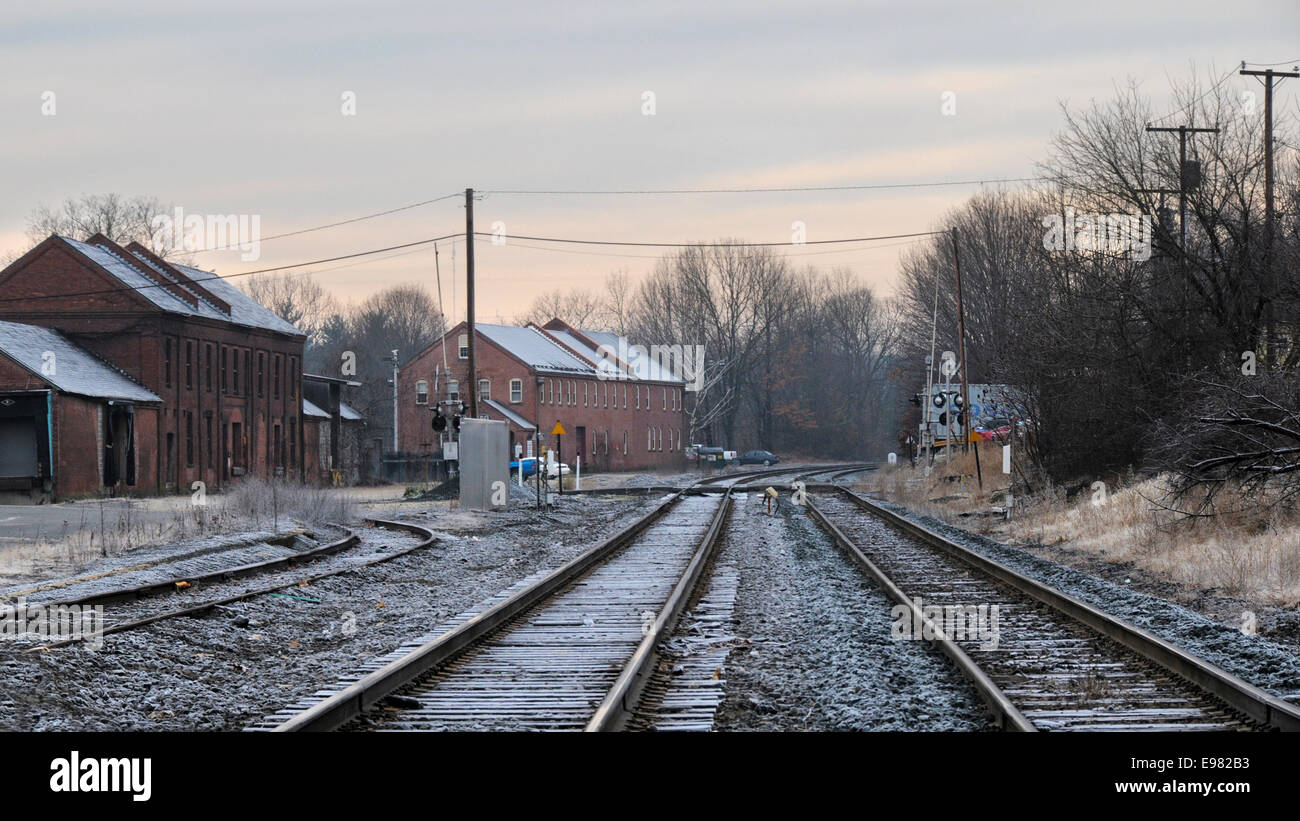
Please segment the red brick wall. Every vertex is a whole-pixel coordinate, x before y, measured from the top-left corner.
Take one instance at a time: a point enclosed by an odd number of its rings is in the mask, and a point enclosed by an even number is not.
[[[102,475],[100,465],[103,444],[100,435],[103,423],[100,414],[101,404],[95,400],[60,394],[54,399],[53,456],[56,497],[62,499],[81,496],[96,495],[100,492]]]
[[[0,319],[59,329],[73,341],[131,375],[164,400],[147,438],[138,428],[139,476],[149,476],[149,485],[138,479],[137,489],[188,491],[192,481],[202,480],[210,487],[220,487],[240,459],[249,471],[266,477],[281,463],[286,477],[297,478],[304,455],[300,430],[303,339],[219,321],[166,313],[138,295],[129,292],[73,296],[78,291],[103,291],[121,286],[116,280],[106,278],[57,240],[48,240],[0,273],[0,286],[6,298],[63,294],[60,298],[0,302]],[[239,389],[232,385],[235,367],[228,361],[226,389],[221,386],[222,352],[239,356]],[[232,439],[233,423],[240,423],[247,443],[241,455]],[[167,434],[173,435],[174,485],[168,475]],[[257,380],[258,353],[264,357],[263,385],[259,396]],[[187,457],[187,413],[191,421],[193,463]],[[186,343],[192,346],[191,379],[186,383]],[[212,386],[207,387],[207,346],[212,350]],[[166,341],[171,340],[170,385],[165,369]],[[278,397],[273,384],[277,356],[281,371]],[[274,432],[279,424],[278,460]],[[211,438],[206,414],[212,414]],[[299,441],[290,441],[292,430]]]
[[[572,465],[579,450],[578,427],[586,427],[586,443],[580,449],[584,471],[681,468],[686,464],[678,438],[687,436],[684,410],[673,410],[675,392],[680,409],[684,400],[680,386],[638,381],[613,382],[575,375],[546,374],[545,402],[539,403],[535,376],[528,367],[478,334],[475,354],[480,379],[490,379],[490,397],[535,424],[540,418],[544,445],[554,448],[555,442],[550,432],[558,419],[569,434],[562,438],[562,459]],[[436,452],[438,439],[430,425],[434,401],[446,398],[446,373],[439,376],[439,396],[433,396],[434,370],[442,367],[442,343],[447,342],[447,362],[460,385],[462,398],[468,403],[467,361],[458,359],[457,340],[463,329],[458,327],[407,364],[399,375],[399,440],[405,452]],[[428,381],[430,405],[416,405],[416,381]],[[509,381],[516,378],[522,380],[522,402],[510,403]],[[499,418],[499,414],[486,405],[480,405],[479,414]],[[651,451],[648,430],[655,428],[655,449]],[[526,437],[512,425],[518,443]],[[627,437],[627,454],[623,453],[624,433]],[[640,389],[640,408],[636,399]],[[665,410],[664,391],[668,392]],[[624,409],[624,391],[628,402]]]

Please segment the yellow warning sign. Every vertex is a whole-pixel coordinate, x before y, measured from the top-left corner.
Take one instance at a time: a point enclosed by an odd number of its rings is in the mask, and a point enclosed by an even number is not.
[[[566,431],[558,420],[557,421],[551,432],[554,435],[565,435]]]

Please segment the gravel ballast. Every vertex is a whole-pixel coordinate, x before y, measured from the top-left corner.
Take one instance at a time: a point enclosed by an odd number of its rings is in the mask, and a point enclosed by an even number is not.
[[[560,565],[586,549],[612,530],[626,525],[661,499],[653,497],[624,501],[569,499],[557,510],[544,514],[520,508],[501,514],[442,513],[405,505],[402,516],[433,528],[439,537],[435,546],[378,565],[223,607],[202,618],[169,619],[148,627],[107,636],[100,651],[74,645],[42,653],[18,654],[15,647],[1,648],[0,664],[7,686],[0,700],[0,730],[239,730],[298,697],[329,684],[360,661],[385,652],[533,573]],[[391,531],[367,531],[376,538],[396,544],[411,537]],[[458,534],[439,529],[444,519],[472,525]]]
[[[896,641],[890,635],[892,602],[838,550],[812,520],[783,501],[778,516],[767,517],[757,493],[734,508],[728,539],[718,559],[740,567],[740,584],[735,604],[736,634],[746,642],[733,649],[726,665],[727,693],[714,725],[716,730],[882,730],[974,731],[990,728],[990,716],[974,690],[939,651],[923,641]]]
[[[872,498],[874,502],[889,510],[904,516],[974,551],[1144,629],[1279,697],[1300,704],[1300,657],[1285,646],[1258,635],[1248,635],[1172,602],[1139,592],[1030,554],[1020,549],[962,529],[883,500]]]

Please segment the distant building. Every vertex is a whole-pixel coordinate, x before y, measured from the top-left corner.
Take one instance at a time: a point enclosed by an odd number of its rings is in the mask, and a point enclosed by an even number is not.
[[[0,413],[5,441],[19,444],[22,454],[0,462],[0,484],[36,483],[47,498],[102,494],[189,491],[194,480],[216,489],[245,474],[315,479],[306,464],[301,365],[305,335],[229,283],[202,270],[165,261],[135,242],[123,247],[98,234],[83,242],[52,235],[0,272],[0,319],[11,323],[0,337],[0,349],[9,360],[0,371]],[[36,476],[31,476],[30,441],[36,440]],[[49,405],[43,413],[35,394],[49,391]],[[50,345],[51,360],[43,349],[34,360],[30,345]],[[55,330],[57,334],[42,336],[23,327]]]
[[[361,452],[365,425],[361,414],[341,400],[343,386],[360,386],[356,381],[304,373],[303,402],[306,462],[305,468],[308,481],[324,484],[355,485],[363,480]]]
[[[576,329],[556,318],[542,326],[531,324],[522,327],[475,323],[479,417],[507,421],[512,455],[517,444],[525,455],[533,453],[532,435],[540,427],[542,445],[553,448],[557,441],[551,432],[558,421],[566,431],[560,456],[570,465],[580,455],[584,470],[622,470],[685,466],[685,383],[644,356],[631,364],[601,353],[602,344],[617,352],[619,339],[614,334]],[[463,399],[468,403],[468,336],[463,322],[408,362],[399,374],[399,441],[404,454],[441,454],[443,438],[452,432],[437,433],[431,426],[435,408],[442,407],[448,418]]]

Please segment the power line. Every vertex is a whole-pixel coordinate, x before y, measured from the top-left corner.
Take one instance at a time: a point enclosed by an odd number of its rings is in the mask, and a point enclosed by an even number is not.
[[[662,254],[645,254],[586,251],[567,248],[559,248],[528,244],[523,242],[512,241],[507,248],[520,248],[545,252],[615,258],[646,259],[658,260],[662,258]],[[858,248],[836,249],[821,251],[812,251],[800,253],[794,250],[783,255],[790,258],[801,258],[820,255],[850,253],[858,251],[872,251],[917,243],[922,238],[914,238],[898,242],[888,243],[867,248]]]
[[[784,242],[746,242],[742,241],[711,243],[697,242],[648,242],[593,240],[502,234],[487,232],[474,232],[474,236],[479,237],[513,239],[530,241],[588,245],[635,247],[659,247],[678,248],[701,247],[709,248],[728,247],[773,247],[803,245],[823,245],[862,242],[930,236],[942,233],[944,231],[927,231],[902,234],[806,241],[801,243]]]
[[[1282,65],[1294,65],[1300,62],[1300,58],[1293,58],[1295,59],[1271,63],[1247,61],[1242,61],[1243,64],[1248,65],[1261,66],[1268,67]]]
[[[726,194],[816,192],[895,189],[1030,182],[1038,181],[1033,177],[1020,178],[998,178],[994,179],[855,185],[777,187],[694,189],[566,190],[509,189],[482,190],[482,194],[511,195],[665,195],[688,194]]]
[[[410,204],[341,221],[260,238],[257,242],[264,242],[287,237],[295,236],[355,223],[412,209],[460,196],[460,191],[449,195]],[[213,251],[239,249],[248,243],[222,246],[195,251],[192,253],[205,253]]]
[[[1148,125],[1161,122],[1177,115],[1184,114],[1190,112],[1191,108],[1217,90],[1230,77],[1238,70],[1235,67],[1227,71],[1211,88],[1179,109],[1170,112],[1158,118],[1149,121]]]
[[[447,235],[321,259],[281,265],[227,275],[212,274],[206,277],[189,277],[191,281],[198,284],[216,280],[226,280],[266,273],[348,260],[416,247],[465,236],[462,231]],[[775,242],[753,243],[740,241],[728,243],[662,243],[594,240],[495,234],[484,232],[473,232],[476,237],[504,236],[509,239],[571,244],[617,246],[682,248],[689,247],[771,247],[796,245],[789,242]],[[76,296],[91,296],[132,291],[138,292],[154,288],[167,287],[172,283],[151,283],[147,285],[132,286],[35,296],[0,298],[0,303],[19,302],[42,299],[59,299]],[[802,245],[825,245],[930,236],[943,232],[929,231],[903,234],[810,241]]]
[[[190,281],[199,284],[216,280],[226,280],[258,274],[322,264],[378,254],[442,241],[463,234],[458,233],[371,250],[322,259],[277,266],[234,274],[224,275],[211,274],[207,277],[189,277]],[[88,296],[146,290],[173,285],[173,282],[135,286],[130,286],[78,292],[66,292],[47,295],[0,298],[0,303],[11,302],[21,302],[40,299],[59,299],[76,296]]]

